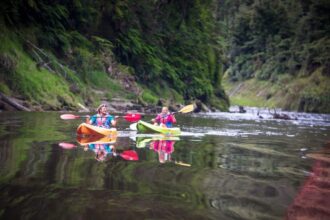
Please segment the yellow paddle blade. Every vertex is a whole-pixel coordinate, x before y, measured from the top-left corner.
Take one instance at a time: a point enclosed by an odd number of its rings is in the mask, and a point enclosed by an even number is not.
[[[175,165],[176,164],[184,166],[191,167],[191,164],[185,163],[181,161],[175,161]]]
[[[193,111],[194,109],[194,104],[190,104],[192,105],[188,105],[179,110],[178,112],[183,113],[188,113]]]

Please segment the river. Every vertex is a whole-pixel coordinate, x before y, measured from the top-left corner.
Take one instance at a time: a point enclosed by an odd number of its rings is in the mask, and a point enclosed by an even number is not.
[[[77,139],[75,131],[81,120],[60,120],[61,112],[0,112],[0,219],[7,219],[244,219],[295,219],[299,217],[309,219],[330,219],[330,115],[289,112],[280,112],[298,120],[275,120],[266,109],[247,108],[247,113],[225,113],[221,112],[207,113],[177,114],[178,124],[182,131],[182,136],[175,138],[164,138],[157,135],[141,135],[129,129],[130,123],[119,118],[118,126],[119,134],[116,139],[109,140],[102,152],[93,145],[88,145],[85,140]],[[153,117],[147,114],[143,119],[147,121]]]

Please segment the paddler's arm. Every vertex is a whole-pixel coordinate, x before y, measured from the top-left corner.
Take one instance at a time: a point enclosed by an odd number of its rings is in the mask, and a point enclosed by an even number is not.
[[[97,117],[97,115],[93,115],[91,118],[88,114],[86,117],[86,123],[88,124],[95,125]]]
[[[172,120],[171,118],[172,122],[172,123],[176,123],[176,119],[173,113],[171,113]]]
[[[117,116],[113,117],[113,119],[111,120],[111,124],[114,128],[116,126],[117,122],[117,120],[115,120],[119,117]]]
[[[88,124],[91,124],[90,117],[89,115],[86,115],[86,120],[84,121]]]
[[[158,122],[159,124],[160,122],[160,115],[157,115],[156,118],[150,120],[155,124],[156,126]]]

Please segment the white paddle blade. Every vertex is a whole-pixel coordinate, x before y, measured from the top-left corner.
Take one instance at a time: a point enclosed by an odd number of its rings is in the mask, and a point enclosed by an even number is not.
[[[129,126],[130,130],[132,130],[136,131],[137,129],[137,123],[134,123]]]

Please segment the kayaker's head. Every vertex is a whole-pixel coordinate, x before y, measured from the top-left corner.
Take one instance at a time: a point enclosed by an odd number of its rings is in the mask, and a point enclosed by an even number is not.
[[[103,115],[107,114],[108,110],[107,109],[107,105],[105,104],[101,104],[97,109],[97,113]]]
[[[169,110],[168,111],[168,107],[164,107],[166,106],[162,107],[162,109],[161,114],[165,114],[164,115],[168,114]]]
[[[96,154],[95,159],[101,162],[105,161],[107,155],[104,150],[100,150],[102,151],[98,151]]]

